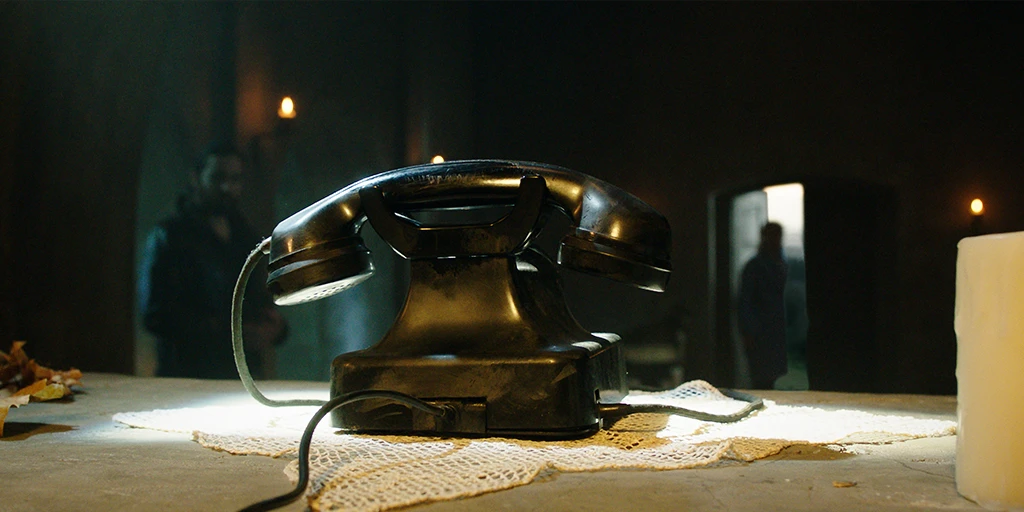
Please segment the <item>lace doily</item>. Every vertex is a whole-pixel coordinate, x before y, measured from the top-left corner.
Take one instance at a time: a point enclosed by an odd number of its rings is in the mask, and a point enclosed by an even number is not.
[[[588,438],[569,441],[529,441],[497,438],[464,439],[336,434],[325,420],[313,436],[307,497],[313,510],[379,511],[421,503],[466,497],[527,484],[544,471],[578,472],[611,469],[680,469],[704,466],[724,460],[750,461],[776,454],[790,445],[807,444],[887,443],[916,438],[955,434],[955,422],[873,414],[849,410],[828,411],[816,408],[778,405],[766,400],[766,408],[735,424],[715,424],[667,414],[636,414],[627,416]],[[301,433],[316,407],[270,408],[255,404],[249,406],[192,408],[116,414],[113,420],[134,427],[189,433],[203,446],[236,454],[254,454],[294,458]],[[727,397],[705,381],[691,381],[673,390],[656,393],[632,392],[626,402],[667,404],[719,414],[736,412],[746,404]],[[297,481],[297,461],[290,462],[284,470],[290,479]]]

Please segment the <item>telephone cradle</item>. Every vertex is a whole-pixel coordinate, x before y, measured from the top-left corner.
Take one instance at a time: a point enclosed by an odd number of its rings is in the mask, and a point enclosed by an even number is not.
[[[481,159],[415,166],[371,176],[340,190],[279,223],[270,239],[268,287],[278,305],[288,305],[319,299],[358,284],[374,273],[370,254],[359,235],[365,220],[410,266],[410,283],[404,305],[389,332],[373,347],[337,356],[331,368],[331,397],[362,390],[388,390],[407,394],[446,410],[444,415],[429,414],[383,397],[340,406],[331,413],[334,426],[348,431],[368,433],[546,438],[569,438],[589,435],[601,428],[599,405],[619,402],[627,394],[626,371],[618,335],[589,333],[572,317],[565,300],[555,264],[654,291],[664,291],[670,272],[670,232],[667,220],[651,207],[617,187],[578,172],[545,164]],[[456,212],[502,205],[504,216],[494,222],[429,224],[414,219],[417,213],[436,211]],[[572,225],[560,241],[555,262],[532,244],[552,215],[565,215]]]

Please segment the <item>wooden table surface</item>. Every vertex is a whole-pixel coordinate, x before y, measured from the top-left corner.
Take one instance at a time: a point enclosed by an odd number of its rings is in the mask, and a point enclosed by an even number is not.
[[[148,378],[103,374],[86,374],[84,391],[69,402],[33,403],[10,411],[0,446],[0,511],[185,510],[233,510],[292,489],[282,470],[288,461],[259,456],[235,456],[201,447],[187,435],[124,427],[110,419],[117,412],[222,404],[250,400],[238,382]],[[554,474],[524,486],[475,497],[412,507],[416,511],[529,510],[615,511],[636,510],[982,510],[956,493],[954,479],[955,436],[880,445],[858,445],[852,454],[821,447],[794,447],[772,457],[750,463],[730,463],[702,469],[662,471],[636,470]],[[773,391],[760,394],[777,402],[955,420],[955,397],[942,396],[888,395]],[[261,385],[269,392],[328,391],[327,383],[275,382]],[[305,510],[300,500],[283,510]],[[852,487],[835,487],[837,481],[857,483]]]

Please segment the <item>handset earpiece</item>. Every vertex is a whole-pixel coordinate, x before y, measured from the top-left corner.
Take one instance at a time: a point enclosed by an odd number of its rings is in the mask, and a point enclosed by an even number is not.
[[[580,272],[612,279],[650,291],[664,292],[671,272],[670,264],[655,257],[635,252],[632,247],[606,236],[581,229],[575,229],[564,237],[560,244],[557,259],[559,264]]]
[[[374,269],[368,250],[359,234],[366,219],[360,203],[359,190],[373,180],[372,177],[349,185],[283,220],[274,229],[270,243],[267,288],[277,305],[292,305],[325,298],[357,285],[373,275]]]
[[[619,281],[642,289],[658,292],[665,291],[671,272],[671,232],[667,219],[647,203],[618,187],[594,178],[576,173],[574,177],[579,186],[571,202],[562,203],[578,206],[576,210],[567,210],[576,226],[562,238],[557,258],[559,264],[574,270]]]
[[[269,268],[267,287],[277,305],[292,305],[316,300],[338,293],[358,284],[372,276],[374,269],[369,252],[358,235],[335,240],[333,240],[300,250],[271,261]]]

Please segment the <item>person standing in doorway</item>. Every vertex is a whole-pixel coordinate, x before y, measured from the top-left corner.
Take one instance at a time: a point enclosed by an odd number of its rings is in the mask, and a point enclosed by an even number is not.
[[[745,265],[741,276],[738,311],[739,326],[749,362],[752,387],[756,389],[772,389],[776,379],[788,372],[786,332],[786,319],[784,294],[787,276],[787,269],[782,252],[782,225],[770,221],[762,228],[758,254]]]
[[[238,201],[242,193],[244,170],[241,154],[232,147],[214,147],[189,171],[187,191],[178,198],[176,213],[158,224],[147,239],[139,282],[139,298],[145,327],[157,337],[158,376],[226,379],[238,377],[232,353],[230,331],[233,288],[244,261],[260,241],[238,210]],[[249,286],[245,298],[243,329],[247,347],[247,361],[255,378],[273,378],[273,347],[283,341],[287,334],[287,324],[261,286]]]

